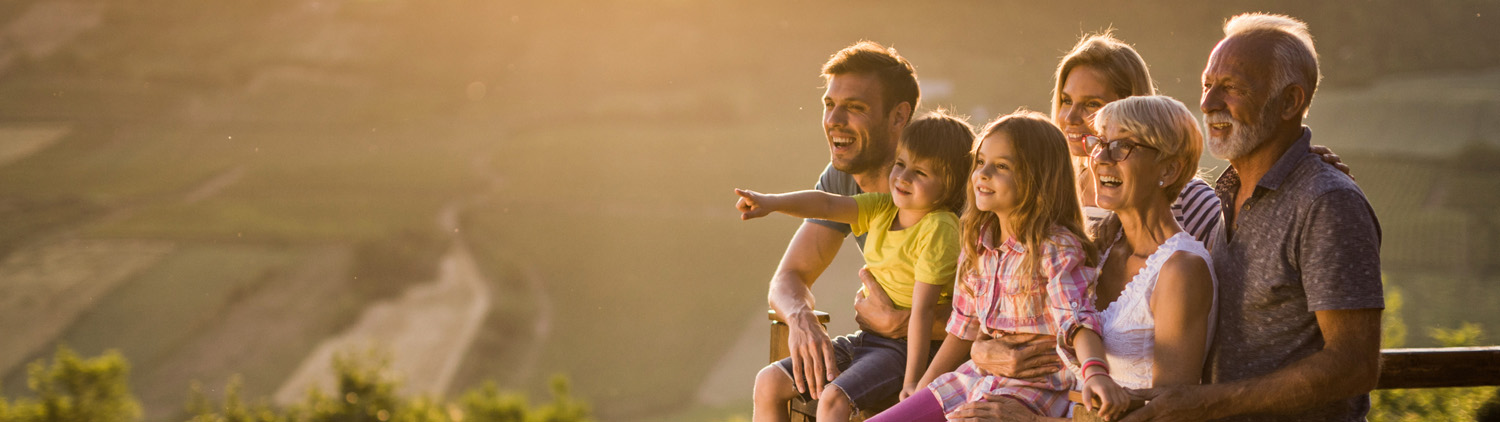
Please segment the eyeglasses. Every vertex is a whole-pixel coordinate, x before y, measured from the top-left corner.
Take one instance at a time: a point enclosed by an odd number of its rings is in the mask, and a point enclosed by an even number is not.
[[[1089,156],[1097,160],[1105,160],[1113,162],[1117,162],[1126,160],[1134,149],[1138,147],[1160,152],[1157,148],[1147,145],[1129,140],[1129,138],[1112,140],[1106,140],[1098,136],[1092,135],[1087,135],[1083,138],[1089,152]]]

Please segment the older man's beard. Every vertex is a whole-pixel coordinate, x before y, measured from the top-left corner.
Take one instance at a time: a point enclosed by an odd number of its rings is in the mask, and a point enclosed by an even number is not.
[[[1255,122],[1243,122],[1234,120],[1227,111],[1219,111],[1205,115],[1205,128],[1204,133],[1212,133],[1206,128],[1217,123],[1232,123],[1232,130],[1227,139],[1209,135],[1206,142],[1211,155],[1222,160],[1233,160],[1244,156],[1264,142],[1277,123],[1271,113],[1277,102],[1275,98],[1270,98],[1264,104],[1257,114]]]

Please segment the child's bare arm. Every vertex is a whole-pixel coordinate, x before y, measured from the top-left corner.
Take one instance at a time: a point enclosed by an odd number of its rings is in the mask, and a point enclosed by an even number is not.
[[[736,206],[742,213],[742,220],[758,218],[773,212],[780,212],[797,217],[821,219],[850,224],[854,224],[858,218],[858,206],[854,198],[815,190],[809,190],[778,194],[765,194],[749,190],[735,189],[736,194],[740,196]]]
[[[1127,392],[1110,378],[1107,366],[1096,364],[1090,365],[1091,360],[1102,362],[1105,358],[1105,349],[1100,336],[1088,327],[1075,330],[1073,341],[1078,357],[1085,367],[1080,375],[1084,405],[1089,409],[1098,412],[1108,420],[1112,420],[1127,410],[1130,400]],[[1095,406],[1095,399],[1101,404]]]
[[[926,373],[933,323],[937,313],[937,305],[943,286],[917,281],[914,287],[910,317],[907,327],[908,359],[902,392],[899,398],[904,399],[924,385],[919,383]]]
[[[1094,276],[1084,262],[1081,251],[1070,248],[1053,250],[1048,247],[1042,263],[1042,271],[1047,277],[1047,291],[1052,317],[1061,331],[1059,335],[1065,354],[1069,350],[1076,355],[1083,373],[1079,374],[1084,405],[1090,410],[1100,412],[1106,420],[1112,420],[1128,408],[1129,398],[1125,390],[1113,381],[1108,374],[1104,345],[1097,329],[1099,324],[1088,282]],[[1094,406],[1097,399],[1099,406]]]
[[[938,377],[948,372],[952,372],[969,359],[969,351],[973,342],[949,333],[940,347],[938,352],[917,384],[921,386],[929,385]]]

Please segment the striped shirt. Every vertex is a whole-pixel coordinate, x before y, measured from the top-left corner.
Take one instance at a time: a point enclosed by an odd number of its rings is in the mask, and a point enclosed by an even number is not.
[[[1206,244],[1209,236],[1218,223],[1220,201],[1213,188],[1201,179],[1193,178],[1183,189],[1171,206],[1172,214],[1183,229],[1197,240]]]
[[[1212,187],[1207,182],[1193,177],[1184,187],[1177,198],[1171,205],[1171,211],[1175,219],[1184,230],[1200,242],[1207,244],[1209,237],[1213,232],[1218,222],[1220,202]],[[1111,213],[1107,210],[1091,206],[1084,206],[1084,213],[1088,227],[1092,227],[1100,223]]]
[[[954,288],[954,310],[947,326],[948,333],[966,340],[975,340],[982,331],[995,338],[1010,333],[1033,333],[1059,336],[1058,352],[1076,363],[1069,341],[1076,329],[1085,327],[1097,332],[1100,328],[1089,287],[1097,270],[1086,266],[1080,240],[1061,227],[1054,227],[1052,234],[1042,247],[1039,274],[1029,277],[1019,272],[1026,253],[1023,245],[1013,239],[1007,239],[997,248],[988,236],[982,240],[977,274],[962,274],[960,281],[968,288]],[[1037,382],[1031,382],[983,374],[970,360],[954,371],[940,376],[929,386],[942,404],[946,414],[966,402],[983,400],[986,395],[1001,395],[1015,398],[1040,415],[1065,416],[1068,405],[1066,393],[1076,383],[1073,375],[1064,369]]]

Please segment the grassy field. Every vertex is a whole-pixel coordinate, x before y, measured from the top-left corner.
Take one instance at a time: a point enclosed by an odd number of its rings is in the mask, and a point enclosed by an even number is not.
[[[90,227],[90,235],[113,237],[149,237],[183,239],[232,238],[291,241],[374,238],[402,228],[427,228],[444,201],[464,191],[468,180],[463,158],[469,153],[442,141],[452,137],[430,131],[434,127],[392,124],[385,128],[364,126],[268,128],[246,123],[193,130],[174,130],[170,128],[123,128],[111,134],[72,134],[57,145],[11,166],[0,167],[0,195],[32,199],[73,198],[131,210],[130,215]],[[218,175],[237,170],[243,175],[192,203],[182,198]],[[430,142],[412,142],[423,137],[435,138]]]
[[[131,361],[143,367],[159,365],[162,358],[188,338],[205,329],[209,329],[221,310],[258,287],[297,256],[294,251],[242,245],[216,246],[187,245],[120,287],[72,325],[60,340],[83,353],[96,354],[110,348],[118,348]]]
[[[150,382],[150,374],[162,367],[183,364],[175,352],[205,332],[221,328],[218,323],[228,307],[248,296],[285,268],[296,255],[294,251],[273,248],[244,246],[205,246],[187,245],[111,290],[53,341],[84,353],[96,354],[111,349],[117,349],[132,362],[137,372],[135,390],[149,393],[168,389],[167,385]],[[25,391],[26,370],[15,370],[5,376],[6,391]],[[42,347],[28,361],[46,358],[53,350]],[[168,404],[157,401],[148,404],[154,411]],[[167,396],[179,399],[184,390],[178,388]],[[191,380],[173,379],[172,385]]]
[[[756,157],[774,153],[754,146],[757,140],[785,136],[774,130],[710,126],[684,132],[680,126],[620,131],[616,125],[602,125],[517,137],[504,144],[495,154],[492,168],[505,184],[491,202],[471,210],[469,234],[485,267],[496,275],[517,274],[516,265],[529,266],[540,279],[556,313],[540,362],[515,362],[521,366],[536,365],[532,379],[518,380],[520,385],[534,385],[554,371],[573,374],[579,393],[599,399],[611,416],[635,414],[671,409],[696,392],[697,382],[739,332],[744,320],[764,310],[764,283],[779,252],[755,246],[785,237],[796,221],[787,219],[741,223],[732,208],[734,186],[761,185],[763,189],[799,189],[811,176],[789,181],[792,167],[817,168],[817,158],[765,169],[765,164],[793,161]],[[669,157],[646,167],[619,157]],[[550,168],[546,162],[570,162],[565,169]],[[547,179],[547,186],[527,182]],[[725,160],[738,154],[744,160]]]
[[[0,287],[0,325],[6,327],[6,341],[0,344],[0,376],[21,370],[30,358],[41,352],[76,321],[92,312],[98,304],[141,271],[149,268],[174,251],[173,245],[165,242],[89,240],[69,240],[21,250],[8,255],[0,265],[0,279],[6,280]]]

